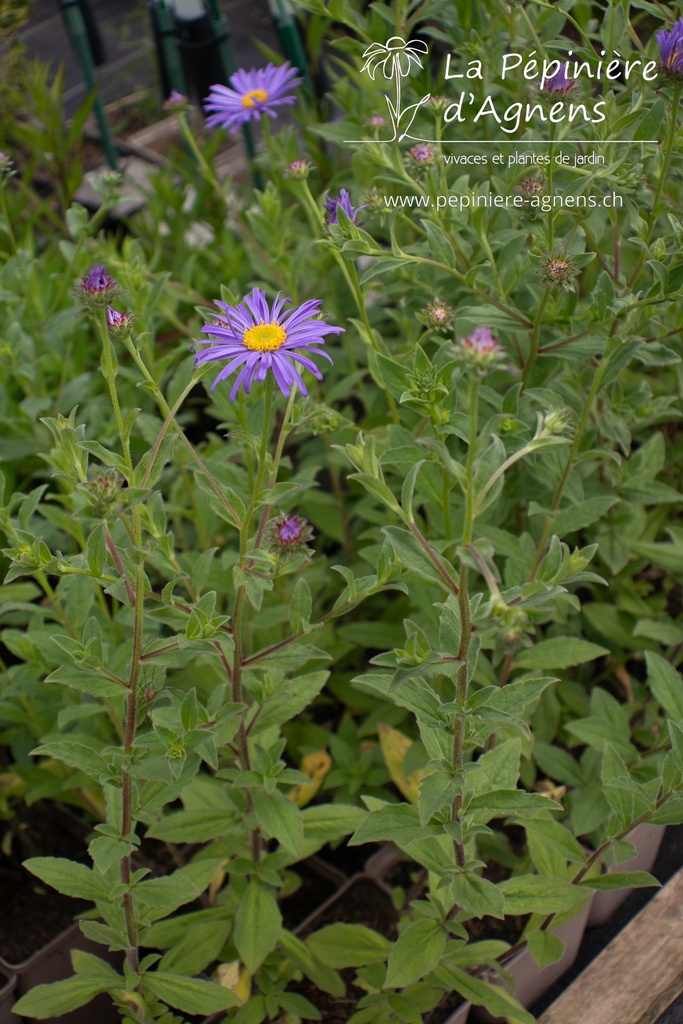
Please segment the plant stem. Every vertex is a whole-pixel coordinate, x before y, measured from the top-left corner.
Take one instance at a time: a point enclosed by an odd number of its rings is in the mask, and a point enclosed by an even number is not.
[[[457,671],[457,692],[456,699],[462,710],[457,716],[453,735],[452,764],[453,775],[457,777],[462,771],[464,760],[465,718],[464,713],[468,695],[468,660],[471,638],[471,622],[468,587],[469,579],[469,569],[465,561],[461,559],[458,592],[458,602],[461,624],[461,631],[459,647],[457,655],[460,665]],[[465,510],[462,544],[464,549],[471,544],[474,518],[473,481],[478,429],[478,403],[479,379],[473,375],[470,385],[469,408],[470,431],[468,453],[466,466],[467,484]],[[459,821],[462,804],[462,792],[457,792],[451,805],[451,821]],[[464,867],[465,863],[464,843],[454,839],[454,847],[456,863],[459,867]]]
[[[107,325],[107,313],[104,309],[99,312],[97,319],[102,343],[102,351],[101,368],[109,389],[110,398],[114,412],[117,428],[122,447],[124,458],[128,466],[132,470],[129,441],[125,429],[116,387],[117,363],[116,354],[112,344]]]
[[[530,350],[524,367],[522,380],[523,390],[528,386],[530,378],[539,350],[540,331],[543,313],[549,298],[550,289],[546,288],[538,307],[530,339]]]
[[[151,386],[150,389],[159,407],[166,418],[156,442],[152,450],[154,456],[170,425],[172,425],[194,461],[204,474],[212,489],[230,515],[235,525],[239,528],[240,524],[239,517],[225,496],[220,486],[197,453],[178,422],[175,415],[187,396],[198,382],[199,378],[193,378],[183,391],[172,408],[167,403],[154,378],[136,348],[130,336],[125,334],[124,342],[135,363]],[[153,463],[153,454],[143,479],[145,483],[148,479]]]
[[[270,490],[276,483],[285,442],[292,430],[288,428],[291,411],[297,392],[296,386],[292,385],[287,405],[280,429],[273,459],[273,466],[267,484],[267,489]],[[269,503],[264,505],[253,547],[257,551],[261,544],[265,528],[272,505]]]
[[[380,349],[371,326],[363,297],[355,262],[351,260],[348,264],[337,250],[333,248],[334,255],[348,282],[364,326],[368,344],[375,352],[379,353]],[[394,397],[385,385],[381,385],[385,393],[393,423],[398,425],[400,421]]]
[[[257,475],[250,502],[245,513],[240,530],[240,565],[243,570],[248,568],[247,550],[251,520],[263,486],[265,476],[267,451],[270,434],[270,423],[275,383],[273,375],[269,373],[265,383],[265,391],[262,434],[258,457]],[[244,624],[243,617],[247,592],[246,585],[239,585],[236,592],[232,620],[233,643],[234,642],[231,686],[233,703],[243,703],[242,671],[244,663]],[[243,715],[240,722],[237,738],[240,766],[243,771],[250,771],[250,765],[247,731]],[[259,862],[261,851],[261,835],[257,826],[251,832],[251,849],[253,862]],[[249,810],[253,810],[253,803],[249,790],[246,790]]]
[[[654,230],[658,215],[658,209],[667,175],[673,151],[677,129],[678,112],[683,88],[683,83],[679,82],[674,86],[670,125],[664,148],[664,161],[659,176],[654,198],[646,242],[647,247],[652,240]],[[648,256],[646,248],[644,249],[630,278],[627,285],[628,289],[632,288]]]
[[[136,734],[138,711],[138,694],[142,654],[143,627],[144,577],[144,565],[141,560],[136,567],[135,588],[135,609],[133,651],[128,687],[124,744],[125,761],[122,777],[122,823],[121,832],[124,839],[134,832],[134,819],[132,795],[133,781],[130,766]],[[137,924],[132,894],[128,888],[123,897],[123,908],[129,945],[126,954],[128,966],[132,973],[138,971],[138,953]],[[130,886],[131,874],[131,858],[129,853],[121,858],[120,872],[122,885]],[[139,532],[139,508],[133,510],[138,522]]]
[[[546,550],[552,531],[554,516],[558,509],[590,417],[593,405],[601,386],[603,377],[609,363],[609,356],[605,356],[601,361],[594,375],[584,408],[567,458],[563,472],[557,487],[548,517],[546,521],[541,539],[538,545],[531,573],[530,580],[534,580]]]
[[[182,110],[178,112],[178,120],[182,134],[203,175],[216,193],[224,205],[226,201],[225,196],[220,184],[213,171],[197,143],[189,123],[186,111]]]

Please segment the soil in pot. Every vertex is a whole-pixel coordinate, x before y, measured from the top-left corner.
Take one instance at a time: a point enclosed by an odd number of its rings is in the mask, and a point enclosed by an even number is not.
[[[354,879],[312,917],[307,920],[297,934],[302,939],[323,927],[334,923],[361,924],[374,930],[392,940],[396,938],[398,914],[387,891],[379,887],[374,881],[361,876]],[[352,984],[356,969],[349,968],[339,972],[347,988],[344,997],[338,997],[320,991],[307,977],[291,985],[290,989],[304,996],[317,1007],[325,1024],[345,1024],[355,1011],[358,1000],[366,993]]]
[[[296,866],[295,873],[301,883],[296,890],[280,898],[279,904],[283,919],[283,926],[289,930],[294,928],[305,920],[317,906],[321,905],[337,892],[338,885],[330,878],[325,878],[306,862]]]
[[[307,920],[297,933],[302,939],[323,927],[338,922],[363,925],[376,931],[392,941],[398,937],[397,923],[398,915],[388,890],[366,876],[359,876],[350,880],[344,888],[317,913]],[[351,968],[339,972],[346,986],[345,997],[336,997],[318,990],[314,984],[306,978],[290,986],[291,990],[303,995],[318,1008],[326,1024],[345,1024],[357,1009],[358,1000],[366,993],[352,982],[357,972]],[[423,1016],[424,1024],[444,1024],[465,1002],[456,992],[446,993],[440,1004]]]
[[[345,841],[334,847],[328,844],[321,849],[318,856],[323,861],[338,871],[342,872],[346,877],[351,877],[362,872],[369,855],[374,849],[379,850],[379,844],[365,844],[361,846],[349,846]]]
[[[0,933],[0,958],[10,966],[19,964],[45,945],[72,923],[75,915],[87,908],[89,904],[55,892],[23,867],[23,861],[34,856],[50,856],[63,857],[86,864],[90,863],[86,845],[87,828],[79,826],[53,804],[40,802],[28,807],[22,807],[10,821],[0,822],[0,903],[2,907],[3,927]]]

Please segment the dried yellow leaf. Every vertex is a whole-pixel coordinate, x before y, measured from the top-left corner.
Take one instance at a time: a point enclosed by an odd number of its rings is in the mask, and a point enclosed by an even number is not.
[[[305,806],[314,798],[331,766],[331,759],[326,750],[321,749],[304,756],[299,769],[311,780],[309,785],[303,784],[292,788],[289,793],[290,799],[300,808]]]
[[[378,723],[378,731],[381,751],[392,780],[404,797],[413,804],[418,804],[419,790],[423,774],[421,769],[407,776],[404,771],[404,764],[405,758],[413,743],[408,737],[392,727],[383,723]]]

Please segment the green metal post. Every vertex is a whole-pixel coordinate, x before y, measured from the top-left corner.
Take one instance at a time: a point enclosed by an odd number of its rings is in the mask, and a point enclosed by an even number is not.
[[[170,87],[182,95],[186,96],[188,92],[187,84],[178,44],[174,10],[166,6],[164,0],[159,0],[159,4],[155,4],[156,22],[162,45],[164,63]]]
[[[93,60],[86,28],[80,8],[78,4],[79,0],[61,0],[67,24],[87,88],[96,91],[93,107],[99,130],[102,147],[109,166],[114,170],[118,170],[118,154],[114,144],[102,104],[96,79]]]
[[[313,86],[309,70],[307,58],[297,23],[290,6],[285,0],[276,0],[276,6],[277,12],[275,16],[277,28],[285,55],[300,72],[303,78],[305,87],[309,94],[313,96]]]
[[[218,48],[226,82],[237,69],[234,53],[230,40],[230,30],[228,22],[224,15],[219,11],[216,0],[209,0],[209,6],[214,37],[217,41]],[[241,127],[246,151],[253,168],[253,163],[256,153],[253,135],[250,124],[246,124]],[[255,186],[260,189],[262,185],[261,178],[257,170],[252,171]]]

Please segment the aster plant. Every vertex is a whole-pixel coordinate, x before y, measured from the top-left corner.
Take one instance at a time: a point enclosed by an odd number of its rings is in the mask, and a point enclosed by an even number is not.
[[[167,1024],[219,1014],[226,1024],[325,1017],[320,991],[340,1000],[352,969],[357,1024],[441,1024],[454,990],[497,1017],[533,1024],[507,988],[507,941],[474,939],[483,918],[526,918],[520,942],[545,967],[562,954],[558,924],[581,909],[593,889],[653,884],[640,872],[598,874],[603,860],[628,858],[632,825],[683,821],[680,575],[680,303],[683,275],[678,123],[682,18],[641,44],[634,56],[661,51],[650,78],[609,79],[604,123],[594,128],[560,101],[574,89],[566,64],[543,84],[547,103],[531,105],[530,135],[493,162],[500,123],[489,113],[473,123],[452,116],[459,89],[527,103],[523,69],[494,83],[493,57],[506,37],[526,56],[547,31],[547,10],[495,12],[449,4],[410,5],[410,26],[381,1],[346,18],[338,41],[357,73],[338,76],[331,89],[342,120],[282,130],[259,157],[263,187],[217,182],[209,164],[220,138],[188,142],[196,160],[170,154],[127,238],[96,237],[98,223],[76,204],[67,215],[69,238],[32,240],[24,212],[27,176],[9,182],[2,258],[4,447],[0,517],[7,577],[0,590],[1,656],[0,726],[20,755],[10,768],[30,795],[47,791],[87,809],[96,822],[87,865],[32,857],[26,866],[40,881],[95,904],[81,929],[118,955],[117,968],[92,953],[74,955],[75,977],[21,998],[18,1012],[48,1019],[106,991],[127,1023]],[[354,833],[354,845],[391,841],[421,867],[394,934],[374,935],[340,920],[301,940],[283,923],[301,859]],[[232,131],[270,120],[294,101],[293,67],[276,82],[270,67],[236,74],[207,114]],[[410,149],[378,141],[377,84],[404,86],[410,73],[427,93],[436,137]],[[586,46],[561,28],[550,52],[616,50],[625,61],[648,19],[630,22],[627,4],[609,26],[581,21]],[[488,80],[453,85],[417,37],[436,27],[457,72],[479,54]],[[179,861],[166,879],[147,876],[136,851],[143,834],[170,845]],[[303,0],[314,32],[340,6]],[[399,95],[389,105],[396,134],[409,128]],[[337,148],[360,123],[372,137]],[[171,103],[187,127],[185,103]]]

